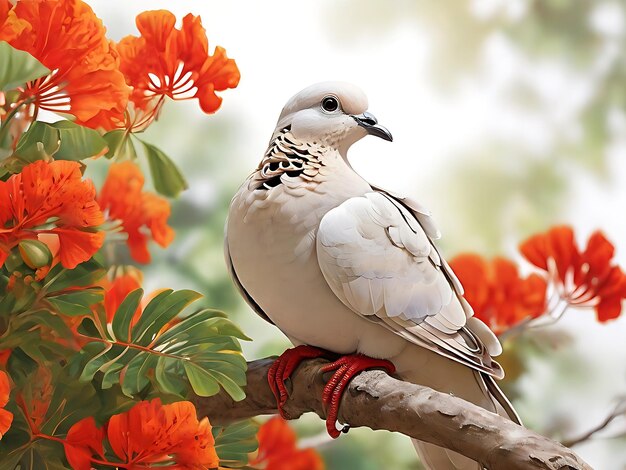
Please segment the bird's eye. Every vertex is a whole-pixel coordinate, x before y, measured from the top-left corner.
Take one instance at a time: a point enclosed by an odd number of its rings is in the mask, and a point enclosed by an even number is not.
[[[336,111],[339,107],[338,99],[332,96],[328,96],[323,99],[321,104],[324,111],[328,112],[332,112]]]

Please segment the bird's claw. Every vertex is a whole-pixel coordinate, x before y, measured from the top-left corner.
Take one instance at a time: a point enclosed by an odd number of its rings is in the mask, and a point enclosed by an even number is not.
[[[322,372],[327,372],[334,371],[332,376],[324,388],[322,398],[324,403],[328,408],[326,420],[326,427],[329,434],[332,438],[337,438],[342,432],[346,434],[351,427],[347,424],[342,427],[341,431],[337,429],[336,425],[338,414],[340,401],[345,389],[354,376],[365,370],[377,368],[381,368],[385,370],[389,373],[395,373],[395,367],[390,361],[372,358],[359,354],[345,356],[321,368]]]
[[[281,416],[286,419],[290,418],[283,408],[287,401],[289,394],[284,382],[289,378],[293,372],[300,364],[303,360],[321,357],[329,357],[330,353],[322,349],[310,346],[301,345],[294,348],[286,350],[282,355],[277,358],[268,371],[268,379],[269,385],[277,401],[277,407]]]

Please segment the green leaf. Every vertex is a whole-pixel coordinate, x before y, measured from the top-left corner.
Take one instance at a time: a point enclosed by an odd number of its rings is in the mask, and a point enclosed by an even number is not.
[[[15,155],[22,160],[30,163],[44,159],[48,159],[58,151],[61,145],[60,138],[60,131],[46,123],[35,121],[24,134],[20,137],[15,151]]]
[[[69,270],[59,264],[52,268],[45,278],[47,291],[51,293],[63,290],[72,287],[81,287],[93,285],[107,273],[101,264],[92,259],[80,264],[73,269]]]
[[[227,427],[213,427],[212,431],[215,439],[215,448],[220,460],[220,466],[232,468],[239,468],[248,464],[248,454],[255,451],[258,447],[256,436],[260,425],[255,421],[251,420],[246,420],[231,425]]]
[[[107,369],[102,379],[101,386],[102,390],[110,389],[114,385],[119,384],[121,372],[124,366],[118,363],[114,363]]]
[[[48,343],[56,344],[55,340],[61,339],[70,340],[73,338],[73,333],[60,316],[46,309],[20,315],[13,318],[11,324],[11,334],[6,336],[0,343],[0,349],[13,348],[23,346],[29,353],[33,350],[28,348],[34,340],[35,346],[44,346]],[[44,341],[40,332],[44,332],[46,337],[51,339],[48,341]],[[25,337],[22,335],[30,335],[30,337]],[[52,360],[49,357],[43,359]]]
[[[153,337],[169,322],[174,318],[187,306],[201,297],[201,294],[190,290],[183,290],[175,292],[170,290],[166,290],[157,295],[146,307],[137,323],[134,327],[132,333],[133,342],[146,346],[151,342]]]
[[[131,320],[141,297],[141,290],[136,290],[128,296],[117,311],[112,327],[115,338],[101,338],[83,347],[81,381],[91,381],[98,371],[104,373],[101,383],[101,389],[111,388],[119,379],[122,393],[130,397],[152,393],[148,386],[159,392],[185,397],[192,388],[197,394],[206,396],[218,393],[221,387],[237,401],[245,397],[243,390],[246,380],[246,362],[241,353],[238,337],[245,335],[220,313],[206,309],[192,313],[164,331],[164,327],[173,319],[181,314],[188,305],[199,298],[199,293],[186,290],[178,291],[166,290],[157,295],[144,309],[139,319],[128,335]]]
[[[175,360],[166,359],[162,359],[158,361],[155,373],[155,377],[158,388],[164,392],[183,397],[185,397],[186,393],[189,388],[189,383],[183,379],[182,374],[176,374],[177,369]]]
[[[115,313],[112,324],[112,328],[116,339],[125,342],[129,340],[130,325],[143,296],[143,289],[138,289],[127,295]]]
[[[130,362],[127,367],[126,373],[126,377],[122,384],[122,392],[126,395],[132,397],[134,393],[140,393],[150,382],[148,378],[148,373],[151,369],[155,370],[158,365],[158,357],[155,355],[149,355],[145,354],[135,356]]]
[[[29,53],[14,48],[4,41],[0,41],[0,90],[6,91],[48,74],[50,70],[44,66],[31,55]]]
[[[100,155],[107,148],[107,141],[95,130],[79,125],[67,120],[63,120],[55,123],[50,126],[59,131],[60,139],[60,147],[54,155],[55,159],[76,161]]]
[[[185,362],[183,366],[195,393],[200,396],[211,396],[217,394],[219,391],[219,385],[210,371],[207,370],[199,365]]]
[[[28,469],[47,470],[66,470],[67,466],[63,462],[63,449],[60,443],[38,439],[26,445],[24,451],[19,450],[20,459],[15,460],[15,454],[11,455],[6,462],[3,458],[0,464],[0,470],[24,470]]]
[[[46,299],[53,305],[54,305],[59,313],[70,316],[87,315],[91,314],[91,306],[102,301],[104,297],[103,288],[95,287],[53,296],[47,296]]]
[[[178,168],[166,154],[156,147],[143,141],[146,156],[148,160],[154,186],[159,193],[173,198],[188,187],[187,183],[185,179]]]
[[[122,160],[135,160],[137,157],[137,153],[130,133],[123,129],[117,129],[106,133],[103,137],[106,142],[108,147],[108,152],[105,154],[107,159],[116,158]]]
[[[56,385],[46,416],[46,420],[41,428],[43,433],[51,435],[64,435],[74,423],[88,416],[92,416],[99,411],[101,405],[97,397],[95,388],[92,383],[79,382],[75,377],[69,375],[67,367],[60,369],[53,366],[52,370],[53,384]]]
[[[88,382],[92,380],[97,372],[110,360],[107,354],[112,348],[114,345],[97,342],[98,343],[91,343],[83,347],[82,353],[86,355],[91,355],[91,358],[84,367],[79,379],[81,382]]]

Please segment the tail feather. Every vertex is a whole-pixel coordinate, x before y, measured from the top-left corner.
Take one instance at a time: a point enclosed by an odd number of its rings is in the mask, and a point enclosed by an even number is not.
[[[507,417],[516,424],[523,426],[522,421],[513,406],[509,400],[496,383],[494,378],[486,374],[481,374],[487,388],[492,397],[496,400],[504,412],[504,414],[499,411],[498,414],[502,416]]]
[[[427,386],[444,393],[450,393],[509,419],[520,425],[522,423],[511,404],[490,376],[429,352],[425,354],[423,350],[409,353],[400,364],[399,372],[403,379],[415,383]],[[462,455],[452,451],[429,443],[413,440],[413,444],[422,462],[427,470],[482,470],[482,465]]]
[[[422,463],[427,470],[482,470],[482,466],[476,462],[462,455],[444,448],[428,443],[416,440],[412,440],[414,446],[419,456]]]

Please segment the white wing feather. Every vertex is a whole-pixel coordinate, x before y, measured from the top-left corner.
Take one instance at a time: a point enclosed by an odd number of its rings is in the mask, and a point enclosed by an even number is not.
[[[427,213],[422,214],[428,223],[428,229],[423,228],[423,223],[414,212],[388,194],[373,191],[362,197],[351,198],[325,215],[320,224],[317,236],[317,255],[321,270],[328,284],[341,301],[355,312],[383,325],[409,340],[482,371],[498,376],[502,374],[500,366],[489,357],[500,353],[499,342],[489,330],[476,325],[477,319],[472,319],[470,329],[465,325],[472,314],[471,308],[461,296],[462,289],[455,275],[440,256],[430,238],[439,234]]]

